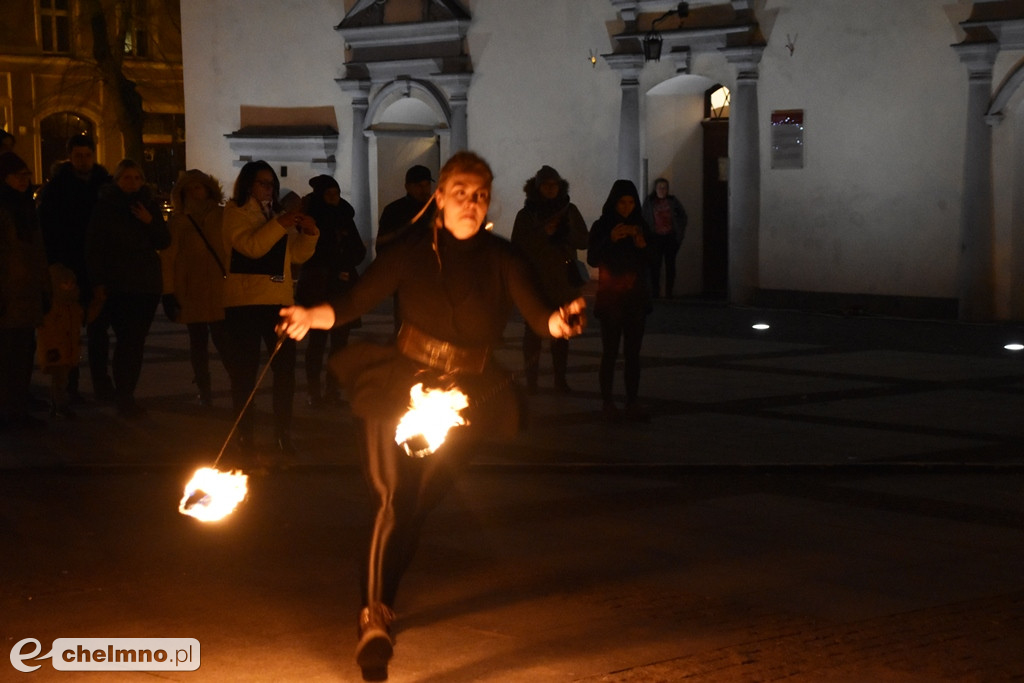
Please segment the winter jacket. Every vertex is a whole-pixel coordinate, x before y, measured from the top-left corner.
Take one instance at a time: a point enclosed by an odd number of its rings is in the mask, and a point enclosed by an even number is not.
[[[86,247],[86,256],[89,280],[93,287],[103,286],[108,293],[149,294],[160,295],[163,289],[162,270],[158,251],[169,246],[171,238],[159,207],[146,187],[131,195],[125,194],[116,184],[108,184],[101,189],[100,196],[92,215]],[[131,207],[140,202],[152,216],[148,225],[133,215]]]
[[[210,200],[200,207],[189,206],[185,211],[174,214],[168,222],[171,239],[171,245],[161,253],[164,270],[164,292],[175,296],[181,308],[177,322],[185,324],[201,322],[214,322],[224,319],[224,290],[226,278],[221,266],[227,271],[229,263],[222,227],[223,208]]]
[[[670,194],[665,197],[666,201],[668,201],[671,213],[673,231],[677,242],[681,244],[685,236],[685,232],[688,222],[688,218],[685,210],[681,203],[675,196]],[[644,202],[642,212],[643,217],[653,232],[655,228],[654,206],[657,199],[656,195],[650,194]]]
[[[267,220],[258,201],[251,197],[241,208],[230,200],[223,211],[223,236],[225,247],[229,255],[229,275],[225,282],[224,297],[224,307],[255,305],[290,305],[294,304],[293,281],[290,265],[303,263],[313,255],[318,236],[305,234],[298,230],[286,230],[275,217]],[[275,248],[283,238],[285,246],[280,263],[276,264],[274,273],[236,272],[235,268],[239,261],[231,251],[249,259],[259,259]]]
[[[31,194],[18,192],[0,180],[0,328],[36,328],[42,321],[45,299],[51,291],[44,247]]]
[[[61,263],[72,269],[84,296],[88,296],[89,283],[87,279],[86,246],[88,228],[93,210],[98,200],[100,188],[110,182],[111,178],[106,169],[98,164],[94,166],[87,179],[81,179],[75,173],[70,162],[62,162],[57,168],[52,179],[40,190],[38,198],[40,223],[49,263]]]
[[[576,206],[570,202],[568,193],[563,189],[555,199],[547,200],[540,196],[535,183],[533,178],[526,186],[527,197],[523,208],[516,214],[510,241],[521,249],[533,268],[547,303],[555,308],[578,297],[581,289],[580,282],[571,280],[572,271],[576,271],[577,251],[587,248],[588,234],[585,222]],[[545,228],[550,222],[555,224],[554,230],[550,235]]]

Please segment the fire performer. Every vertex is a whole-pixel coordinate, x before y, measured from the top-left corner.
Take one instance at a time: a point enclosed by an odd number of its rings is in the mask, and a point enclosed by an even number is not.
[[[330,364],[348,390],[354,414],[363,422],[362,463],[374,511],[367,561],[362,570],[363,607],[359,614],[356,659],[366,680],[384,680],[393,650],[392,630],[395,599],[399,581],[411,561],[424,519],[450,486],[453,477],[465,463],[469,447],[484,438],[508,438],[518,430],[521,404],[512,377],[496,363],[491,352],[500,343],[513,303],[536,333],[564,339],[582,332],[585,304],[581,297],[553,312],[544,302],[532,281],[528,265],[506,240],[485,229],[493,175],[487,162],[472,152],[456,153],[442,168],[433,198],[437,209],[433,232],[397,244],[373,262],[353,289],[329,303],[312,308],[282,307],[280,331],[299,340],[311,329],[330,329],[371,311],[376,304],[397,291],[402,325],[395,344],[386,347],[365,343],[348,346]],[[396,426],[409,404],[410,388],[419,382],[436,387],[457,386],[469,399],[463,414],[468,425],[456,428],[439,452],[424,458],[409,458],[395,440]]]

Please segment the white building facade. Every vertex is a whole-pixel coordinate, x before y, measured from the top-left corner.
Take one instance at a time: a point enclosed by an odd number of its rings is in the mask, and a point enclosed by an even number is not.
[[[655,178],[665,177],[690,214],[690,224],[678,260],[677,295],[718,297],[733,303],[826,306],[977,320],[1024,319],[1024,121],[1021,59],[1024,54],[1024,2],[927,0],[744,0],[679,3],[653,0],[181,0],[188,166],[216,174],[228,189],[244,160],[264,158],[277,168],[284,188],[305,194],[312,175],[333,174],[354,206],[364,241],[373,246],[380,209],[401,194],[404,170],[416,162],[437,170],[450,153],[466,146],[488,158],[496,174],[491,215],[497,232],[508,235],[523,198],[522,184],[546,163],[569,180],[571,196],[589,223],[595,220],[615,178],[631,178],[645,196]],[[729,90],[728,123],[707,107],[708,94],[721,85]],[[659,61],[644,58],[653,23],[662,47]]]

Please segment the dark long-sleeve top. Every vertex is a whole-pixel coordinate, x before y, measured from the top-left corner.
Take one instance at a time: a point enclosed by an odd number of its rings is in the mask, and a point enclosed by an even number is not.
[[[513,306],[517,307],[524,319],[538,334],[549,336],[548,322],[552,309],[546,305],[537,290],[527,262],[505,239],[483,230],[467,240],[458,240],[442,229],[437,237],[440,266],[429,235],[399,242],[379,256],[369,267],[353,289],[332,301],[337,326],[368,312],[379,302],[394,292],[399,292],[400,318],[436,338],[464,347],[493,347],[499,343]]]
[[[171,237],[159,207],[146,189],[129,196],[115,185],[111,184],[103,187],[91,218],[86,249],[89,276],[92,286],[102,285],[110,292],[160,295],[163,290],[162,268],[158,251],[171,245]],[[130,208],[137,202],[143,204],[152,217],[148,224],[135,217]]]
[[[500,341],[513,306],[517,307],[525,320],[538,334],[549,335],[548,325],[551,309],[544,304],[524,258],[509,242],[484,230],[466,240],[457,240],[443,229],[438,236],[439,265],[430,234],[401,240],[374,261],[352,289],[331,301],[338,326],[370,311],[379,301],[398,291],[402,324],[410,324],[438,339],[463,347],[493,349]],[[331,367],[346,389],[354,414],[363,418],[396,422],[409,405],[409,388],[415,384],[452,381],[442,371],[433,370],[401,354],[394,345],[382,346],[363,342],[351,344],[332,356]],[[483,373],[457,373],[457,386],[469,396],[469,406],[462,414],[470,424],[468,433],[482,439],[510,438],[519,428],[522,405],[508,373],[495,362],[492,354]]]

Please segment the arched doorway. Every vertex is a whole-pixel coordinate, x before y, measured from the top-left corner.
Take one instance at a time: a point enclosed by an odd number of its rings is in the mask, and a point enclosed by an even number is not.
[[[87,134],[95,138],[95,125],[93,121],[79,114],[69,111],[62,111],[45,117],[39,122],[40,138],[40,156],[41,170],[44,182],[50,180],[55,165],[67,158],[67,141],[73,137],[82,134]]]
[[[390,83],[378,92],[368,110],[367,120],[370,143],[371,214],[374,226],[371,232],[375,247],[378,218],[385,205],[405,195],[404,180],[407,169],[414,165],[425,165],[436,179],[442,160],[448,153],[450,112],[445,97],[430,84],[409,80]]]
[[[671,191],[683,204],[689,219],[685,238],[677,255],[677,277],[674,295],[723,300],[727,297],[728,264],[728,109],[720,103],[712,108],[710,95],[722,87],[709,78],[692,74],[679,74],[652,87],[646,94],[646,156],[641,191],[644,196],[651,191],[654,179],[662,177],[669,181]]]

